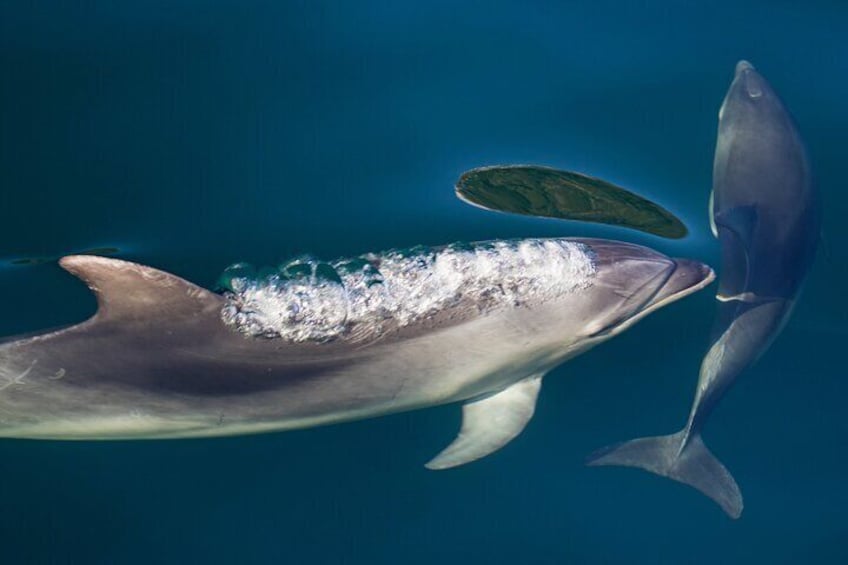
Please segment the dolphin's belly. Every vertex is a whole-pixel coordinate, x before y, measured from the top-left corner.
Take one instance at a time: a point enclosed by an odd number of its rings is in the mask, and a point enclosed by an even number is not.
[[[109,439],[214,436],[291,429],[352,420],[463,400],[501,389],[530,374],[548,369],[580,351],[580,322],[571,327],[567,320],[557,320],[554,333],[550,332],[552,314],[526,309],[500,311],[459,325],[398,342],[371,345],[364,351],[324,362],[274,367],[257,363],[217,361],[149,354],[147,367],[136,366],[134,373],[144,374],[145,380],[127,378],[127,358],[112,361],[108,355],[95,362],[90,355],[86,367],[60,367],[44,356],[36,360],[21,357],[13,364],[6,353],[4,383],[0,387],[0,436],[66,439]],[[160,365],[162,356],[171,360],[170,372]],[[74,372],[86,371],[89,377],[75,381]],[[144,357],[137,357],[129,365],[146,363]]]

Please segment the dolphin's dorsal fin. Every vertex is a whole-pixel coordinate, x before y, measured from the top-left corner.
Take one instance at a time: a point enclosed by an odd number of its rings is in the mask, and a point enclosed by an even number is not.
[[[90,255],[64,256],[59,262],[62,267],[85,282],[97,297],[98,310],[95,317],[98,321],[148,318],[153,311],[167,311],[174,317],[201,313],[221,306],[222,297],[168,273],[132,262]]]
[[[524,379],[495,394],[467,402],[463,406],[463,420],[460,432],[456,439],[432,460],[426,464],[427,468],[437,470],[458,466],[483,457],[499,449],[520,434],[533,415],[543,375],[539,374]]]

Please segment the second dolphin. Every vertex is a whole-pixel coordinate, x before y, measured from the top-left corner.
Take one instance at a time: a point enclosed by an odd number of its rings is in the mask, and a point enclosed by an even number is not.
[[[589,465],[616,465],[638,467],[692,486],[716,501],[733,519],[741,516],[743,502],[740,490],[730,473],[702,442],[701,431],[709,415],[739,375],[765,351],[782,328],[790,314],[805,277],[813,261],[819,237],[819,219],[816,194],[806,150],[793,119],[767,81],[747,61],[740,61],[719,113],[718,137],[714,162],[710,217],[713,234],[720,240],[722,255],[717,314],[711,346],[702,363],[696,394],[685,428],[673,435],[637,439],[603,449],[590,456]]]

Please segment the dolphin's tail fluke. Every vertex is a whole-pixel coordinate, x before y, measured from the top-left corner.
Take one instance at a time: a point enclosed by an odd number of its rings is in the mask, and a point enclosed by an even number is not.
[[[733,477],[717,458],[709,451],[698,434],[686,436],[686,429],[676,434],[636,439],[604,448],[593,453],[588,459],[587,464],[591,466],[622,466],[637,467],[691,486],[695,488],[716,502],[732,518],[736,519],[741,515],[743,507],[742,495]]]

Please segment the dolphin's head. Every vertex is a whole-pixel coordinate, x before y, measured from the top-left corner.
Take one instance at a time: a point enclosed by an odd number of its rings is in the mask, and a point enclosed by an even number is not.
[[[707,286],[715,277],[711,268],[702,263],[688,259],[670,258],[645,247],[613,241],[592,241],[588,243],[595,254],[597,273],[590,297],[593,314],[583,330],[591,337],[611,337],[628,328],[650,312]]]
[[[746,207],[761,216],[770,214],[776,218],[776,225],[790,227],[799,223],[798,214],[807,212],[814,200],[812,195],[813,185],[808,157],[796,124],[778,95],[763,76],[748,61],[741,61],[736,66],[735,75],[719,112],[719,123],[713,170],[713,188],[714,198],[711,212],[715,218],[735,208]],[[816,222],[806,222],[812,227]]]
[[[781,115],[785,113],[785,109],[780,99],[763,76],[747,61],[742,60],[737,64],[734,79],[725,97],[719,112],[719,118],[720,124],[726,124],[751,121],[762,122],[764,118],[777,114]]]

